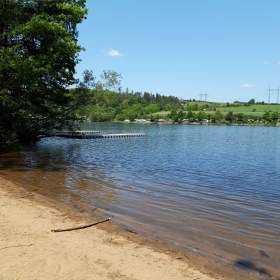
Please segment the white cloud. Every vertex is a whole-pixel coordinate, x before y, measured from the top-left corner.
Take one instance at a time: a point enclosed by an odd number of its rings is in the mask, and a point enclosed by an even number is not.
[[[240,87],[243,88],[254,88],[255,86],[255,85],[248,83],[243,83],[245,84],[241,84]]]
[[[119,57],[124,56],[124,54],[118,50],[114,49],[110,49],[107,54],[112,57]]]

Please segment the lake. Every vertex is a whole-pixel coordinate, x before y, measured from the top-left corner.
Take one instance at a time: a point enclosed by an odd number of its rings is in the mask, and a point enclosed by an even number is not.
[[[78,201],[90,207],[98,207],[116,223],[146,235],[158,238],[185,252],[192,252],[213,259],[220,264],[253,273],[266,279],[280,279],[280,128],[270,127],[193,126],[181,125],[150,125],[128,124],[94,123],[85,125],[84,129],[99,130],[107,132],[146,132],[146,137],[126,139],[75,139],[47,138],[42,140],[35,145],[18,152],[4,154],[0,155],[0,175],[17,182],[28,188],[50,195],[71,205]]]

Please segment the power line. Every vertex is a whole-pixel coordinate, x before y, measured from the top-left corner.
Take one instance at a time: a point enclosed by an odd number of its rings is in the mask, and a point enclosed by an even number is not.
[[[276,103],[279,104],[280,100],[280,90],[279,86],[278,88],[275,88],[273,89],[269,87],[268,92],[268,104],[272,103],[271,102],[271,98],[273,93],[276,93]]]
[[[208,98],[208,94],[206,93],[201,93],[200,96],[200,101],[205,101],[206,102]]]

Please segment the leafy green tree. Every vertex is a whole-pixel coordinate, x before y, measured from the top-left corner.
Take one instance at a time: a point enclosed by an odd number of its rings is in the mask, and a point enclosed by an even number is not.
[[[115,71],[111,70],[104,70],[101,76],[101,83],[104,88],[110,90],[116,91],[120,89],[121,88],[122,76],[121,74]]]
[[[235,118],[234,114],[232,113],[234,112],[228,112],[225,118],[225,120],[231,123],[234,122]]]
[[[183,110],[179,110],[179,111],[177,115],[177,121],[178,123],[182,123],[185,117],[185,114]]]
[[[236,116],[237,123],[238,122],[244,122],[246,119],[245,115],[242,113],[238,113]]]
[[[207,118],[207,114],[205,112],[201,111],[199,111],[196,116],[196,119],[197,117],[198,121],[201,121]]]
[[[113,108],[107,107],[107,108],[96,106],[95,106],[90,109],[92,109],[89,113],[89,118],[91,121],[102,122],[109,121],[115,118],[116,114],[116,112]]]
[[[190,120],[194,118],[194,115],[191,109],[188,109],[187,113],[186,118]]]
[[[134,121],[135,119],[140,118],[143,116],[143,106],[142,108],[141,104],[135,104],[131,106],[130,106],[122,111],[117,117],[119,119],[129,119],[130,121]]]
[[[77,82],[74,77],[76,65],[78,61],[78,54],[81,49],[77,40],[77,25],[86,17],[86,0],[48,0],[44,1],[26,0],[2,0],[0,6],[0,142],[5,142],[9,139],[26,143],[36,139],[42,133],[53,128],[59,128],[69,123],[74,117],[73,109],[76,103],[69,89]]]
[[[263,119],[266,121],[271,121],[271,116],[270,112],[265,112],[263,115]]]
[[[273,112],[271,115],[271,119],[273,122],[277,122],[279,119],[279,113],[277,112]]]
[[[157,113],[156,115],[151,115],[150,120],[152,122],[154,122],[160,119],[160,117]]]
[[[176,109],[172,109],[170,113],[169,112],[168,116],[171,120],[176,121],[177,117],[177,110]]]
[[[148,104],[153,100],[153,96],[148,93],[149,92],[144,92],[143,98],[145,103]]]
[[[221,122],[223,119],[223,115],[218,109],[213,116],[213,121],[216,123]]]
[[[173,109],[168,116],[172,121],[178,123],[182,123],[185,117],[185,114],[183,110],[176,111],[178,110]]]
[[[146,106],[144,110],[145,112],[145,114],[149,114],[159,112],[160,110],[160,105],[158,104],[150,104]]]
[[[94,75],[93,76],[93,71],[91,70],[85,70],[83,73],[83,80],[84,81],[80,82],[80,87],[84,87],[88,89],[92,89],[95,88],[96,84],[96,79]]]

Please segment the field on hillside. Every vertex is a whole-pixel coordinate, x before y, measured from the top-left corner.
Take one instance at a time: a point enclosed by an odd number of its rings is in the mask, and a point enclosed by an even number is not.
[[[260,113],[271,112],[280,112],[280,104],[252,104],[248,106],[244,105],[238,106],[229,106],[217,107],[220,111],[227,112],[238,112],[245,113],[256,112]]]
[[[238,104],[234,103],[226,104],[227,103],[205,102],[194,101],[190,102],[183,103],[184,112],[190,110],[194,112],[203,111],[206,113],[213,114],[217,111],[220,111],[225,116],[228,112],[232,112],[235,114],[241,113],[246,115],[257,116],[263,116],[264,113],[269,112],[280,112],[280,104],[252,104],[242,103]],[[166,118],[171,111],[161,111],[159,112],[153,113],[154,116],[158,116],[160,118]]]

